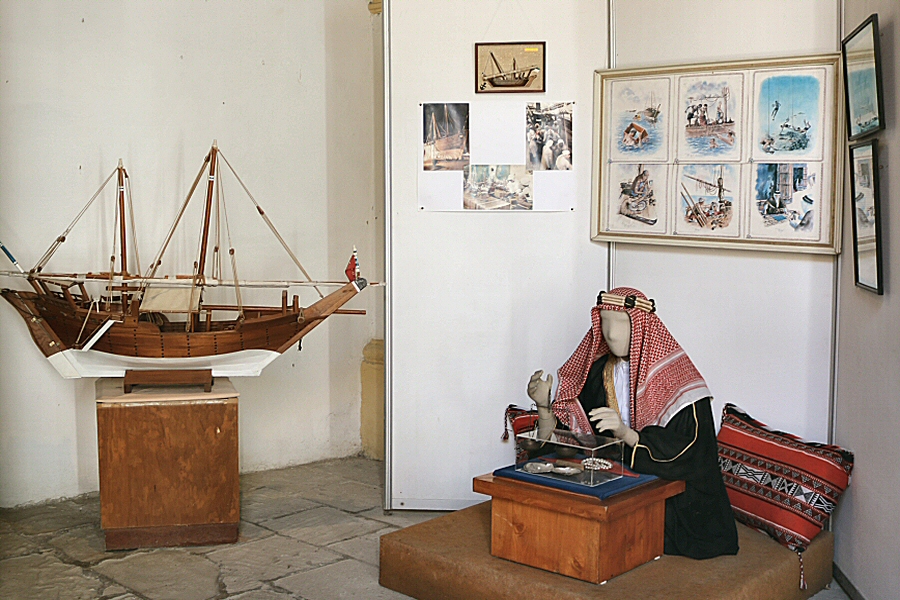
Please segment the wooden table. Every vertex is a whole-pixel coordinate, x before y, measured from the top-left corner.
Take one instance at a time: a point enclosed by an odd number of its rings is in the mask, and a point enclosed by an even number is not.
[[[137,388],[125,395],[123,379],[100,379],[96,387],[101,511],[101,526],[104,531],[107,549],[193,545],[235,542],[238,536],[240,509],[238,434],[238,394],[228,379],[219,377],[209,392],[187,388]]]
[[[492,475],[474,477],[473,488],[475,492],[491,496],[491,555],[594,583],[601,583],[660,556],[664,546],[665,500],[684,491],[684,482],[656,480],[603,500],[590,496]]]

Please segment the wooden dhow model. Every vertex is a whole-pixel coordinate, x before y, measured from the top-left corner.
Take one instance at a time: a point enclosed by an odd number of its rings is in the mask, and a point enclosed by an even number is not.
[[[348,282],[314,282],[214,142],[159,252],[143,275],[129,272],[126,210],[131,204],[129,177],[121,162],[65,231],[55,241],[32,270],[24,272],[6,248],[2,248],[19,271],[5,271],[2,275],[24,277],[33,290],[3,289],[0,293],[22,316],[36,344],[63,377],[121,377],[129,370],[212,370],[212,376],[258,376],[263,368],[333,314],[365,314],[360,310],[343,310],[339,308],[368,285],[360,276],[355,248],[346,271]],[[230,169],[260,215],[306,279],[300,280],[270,281],[239,281],[218,168],[220,160]],[[117,182],[116,232],[118,255],[111,256],[108,273],[50,273],[44,268],[74,226],[115,175]],[[189,203],[205,174],[207,184],[198,259],[191,274],[165,278],[157,275],[165,253]],[[252,306],[242,303],[242,288],[282,288],[281,303],[275,306]],[[235,304],[204,303],[204,291],[218,287],[233,287]],[[313,286],[320,299],[302,308],[296,295],[288,302],[288,289],[297,286]],[[227,259],[218,239],[211,244],[211,225],[215,217],[218,238],[224,230],[228,239]],[[92,298],[86,286],[93,283],[103,290]],[[231,278],[222,278],[222,263],[231,265]],[[319,288],[338,287],[326,295]],[[131,210],[131,234],[134,238],[134,216]]]

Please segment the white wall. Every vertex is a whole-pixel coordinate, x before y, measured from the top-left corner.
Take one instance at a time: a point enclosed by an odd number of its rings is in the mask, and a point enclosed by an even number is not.
[[[837,386],[835,416],[835,442],[855,452],[855,463],[851,484],[841,500],[834,519],[835,543],[835,564],[867,600],[885,600],[896,597],[900,588],[900,522],[897,518],[897,507],[900,502],[900,448],[896,426],[900,419],[900,324],[900,300],[897,283],[897,269],[900,264],[900,178],[897,158],[900,154],[900,116],[896,94],[900,81],[900,5],[894,0],[846,0],[844,28],[848,34],[874,11],[879,15],[885,107],[886,130],[878,134],[880,187],[885,285],[884,296],[879,296],[854,286],[852,238],[849,206],[844,209],[844,252],[841,259]],[[844,196],[850,198],[849,183]]]
[[[144,264],[155,252],[214,138],[314,278],[339,278],[354,243],[359,247],[368,278],[377,280],[375,204],[375,67],[372,55],[378,24],[360,0],[248,3],[229,0],[145,2],[1,2],[0,11],[0,237],[26,267],[33,265],[122,157],[131,176]],[[375,335],[380,290],[375,288],[347,306],[370,309],[367,317],[334,317],[305,338],[302,353],[291,348],[258,378],[234,380],[241,397],[241,467],[247,471],[351,454],[359,450],[359,364],[362,346]],[[92,381],[62,381],[35,347],[18,315],[8,306],[0,306],[0,507],[97,490],[96,443]],[[285,255],[252,210],[232,215],[244,232],[235,238],[241,276],[295,276]],[[109,247],[111,212],[90,212],[50,266],[83,270],[82,256],[92,258],[91,269],[103,270]],[[193,256],[196,229],[176,239],[175,255]],[[228,203],[247,203],[235,189]],[[308,291],[300,293],[304,303],[314,300]]]
[[[589,310],[606,281],[606,248],[589,241],[592,72],[606,63],[606,3],[576,1],[492,2],[468,0],[451,2],[392,1],[390,5],[391,179],[390,219],[391,295],[387,346],[391,383],[391,487],[393,508],[441,508],[465,506],[484,498],[471,492],[471,478],[512,461],[512,443],[500,443],[506,404],[531,402],[524,391],[529,377],[536,368],[555,372],[589,327]],[[577,176],[576,210],[554,213],[429,212],[417,210],[417,165],[421,147],[421,102],[481,102],[540,101],[575,101],[573,159]],[[474,42],[546,40],[547,94],[479,95],[474,94]]]
[[[660,316],[700,369],[714,396],[714,413],[718,416],[725,402],[734,403],[773,427],[819,441],[828,439],[834,281],[834,258],[829,256],[787,255],[767,252],[664,248],[617,243],[614,253],[614,284],[637,287],[658,301]],[[614,0],[614,33],[615,67],[626,68],[664,64],[695,63],[828,53],[838,51],[837,0],[668,0]]]
[[[588,312],[598,291],[607,285],[607,244],[589,243],[590,179],[586,168],[580,172],[574,213],[509,215],[416,212],[416,162],[420,151],[418,103],[425,101],[491,102],[471,91],[473,45],[477,41],[547,40],[549,90],[545,100],[576,99],[576,158],[579,169],[592,158],[585,142],[590,139],[590,87],[593,69],[606,68],[606,2],[504,2],[474,1],[437,4],[393,1],[390,12],[392,121],[391,284],[389,351],[392,437],[392,507],[397,508],[459,507],[483,499],[471,492],[471,477],[512,462],[512,450],[498,440],[503,409],[509,402],[528,404],[524,388],[531,371],[540,368],[554,372],[574,349],[589,325]],[[611,273],[615,285],[634,285],[659,301],[660,315],[695,361],[716,396],[716,410],[733,401],[771,425],[823,442],[828,437],[834,271],[834,258],[769,253],[615,245]],[[673,0],[617,0],[612,3],[617,68],[834,52],[837,48],[837,0]],[[451,455],[450,467],[434,469]],[[795,23],[786,34],[785,21]]]

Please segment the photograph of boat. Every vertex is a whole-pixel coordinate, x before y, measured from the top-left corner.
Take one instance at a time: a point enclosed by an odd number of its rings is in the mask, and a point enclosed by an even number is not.
[[[31,290],[4,288],[0,293],[21,316],[38,348],[63,377],[122,377],[126,370],[212,369],[213,376],[258,376],[263,368],[333,314],[360,314],[364,311],[340,309],[368,284],[360,275],[355,249],[346,270],[347,281],[314,281],[214,142],[153,262],[142,269],[137,255],[136,228],[131,198],[129,176],[121,161],[64,232],[59,236],[32,269],[0,272],[5,277],[25,279]],[[243,280],[238,277],[237,256],[232,240],[233,219],[229,224],[222,182],[226,169],[253,203],[253,207],[304,278],[295,280]],[[84,214],[114,179],[116,187],[114,213],[116,237],[106,272],[52,272],[47,265]],[[164,276],[162,268],[178,269],[165,260],[167,250],[201,181],[205,182],[205,199],[199,231],[199,254],[190,269]],[[280,303],[268,305],[249,304],[242,299],[253,290],[281,290]],[[319,297],[310,306],[300,306],[298,294],[289,299],[289,289],[310,286]],[[235,301],[223,301],[218,290],[229,290]],[[205,296],[220,296],[208,301]],[[326,294],[323,289],[336,288]]]
[[[479,43],[475,45],[476,83],[476,93],[507,92],[544,92],[545,42],[517,43]]]
[[[424,133],[423,138],[423,170],[463,170],[469,163],[469,107],[468,103],[443,104],[423,104]]]

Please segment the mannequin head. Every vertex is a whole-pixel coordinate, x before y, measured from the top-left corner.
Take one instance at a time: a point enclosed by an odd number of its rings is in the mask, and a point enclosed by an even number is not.
[[[611,353],[615,356],[628,360],[631,340],[631,321],[627,312],[614,310],[608,310],[604,309],[600,311],[602,335],[606,341]]]

